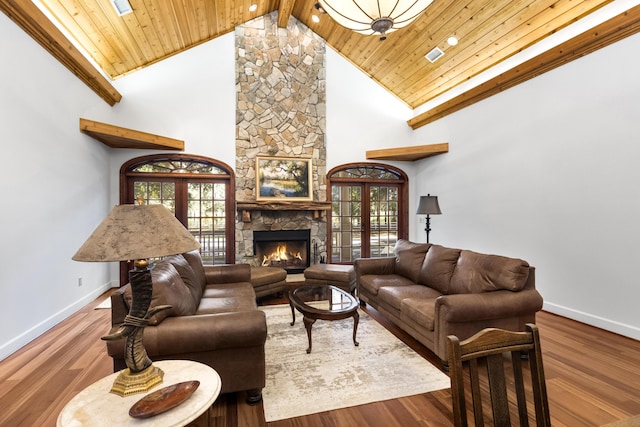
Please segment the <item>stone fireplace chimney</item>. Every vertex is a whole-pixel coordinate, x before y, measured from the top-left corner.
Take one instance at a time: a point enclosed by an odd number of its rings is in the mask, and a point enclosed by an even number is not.
[[[308,230],[318,252],[326,254],[327,224],[325,207],[317,208],[322,202],[326,202],[325,87],[325,41],[292,16],[286,29],[277,27],[277,11],[236,27],[236,89],[237,93],[236,116],[236,200],[239,206],[246,206],[256,201],[256,156],[312,158],[312,202],[303,203],[276,201],[255,206],[250,210],[239,208],[236,218],[236,261],[260,265],[254,253],[253,231]]]

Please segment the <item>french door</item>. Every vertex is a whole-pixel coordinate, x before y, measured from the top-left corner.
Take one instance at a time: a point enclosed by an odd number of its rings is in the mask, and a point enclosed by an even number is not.
[[[329,173],[329,192],[332,205],[330,216],[330,240],[328,245],[331,263],[350,264],[358,258],[391,256],[398,238],[407,238],[406,176],[400,170],[386,165],[368,164],[353,164],[336,168]]]

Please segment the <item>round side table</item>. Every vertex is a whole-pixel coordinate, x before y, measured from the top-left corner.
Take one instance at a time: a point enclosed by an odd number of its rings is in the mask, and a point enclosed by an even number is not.
[[[196,419],[210,408],[221,391],[221,380],[217,372],[210,367],[201,363],[186,360],[156,361],[154,365],[164,370],[164,382],[148,392],[125,397],[109,393],[118,372],[103,378],[83,390],[72,399],[63,409],[59,415],[57,421],[57,427],[76,427],[89,426],[93,427],[136,426],[151,426],[158,427],[183,426]],[[201,383],[194,393],[185,402],[166,412],[146,419],[137,419],[129,416],[129,409],[139,400],[146,395],[166,386],[190,380],[197,380]]]

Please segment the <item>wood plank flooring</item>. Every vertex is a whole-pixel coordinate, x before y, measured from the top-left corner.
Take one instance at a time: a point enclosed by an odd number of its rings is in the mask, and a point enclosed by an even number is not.
[[[536,320],[540,330],[552,422],[555,427],[599,426],[640,414],[640,342],[541,311]],[[110,310],[93,308],[105,298],[105,294],[48,332],[0,363],[0,427],[55,426],[58,413],[73,396],[85,387],[113,371],[101,337],[107,332],[110,322]],[[265,422],[262,404],[252,406],[246,405],[244,393],[221,395],[210,412],[210,425],[223,427],[252,426],[284,427],[381,426],[387,427],[436,426],[451,426],[451,405],[449,389],[429,393],[269,423]],[[366,308],[369,313],[420,354],[439,367],[439,362],[428,350],[387,322],[374,309]],[[282,303],[284,300],[270,299],[262,303]]]

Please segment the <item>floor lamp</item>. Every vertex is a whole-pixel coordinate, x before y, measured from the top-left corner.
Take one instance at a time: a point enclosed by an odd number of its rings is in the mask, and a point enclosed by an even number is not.
[[[429,194],[426,196],[421,196],[420,198],[419,205],[417,210],[417,214],[426,215],[426,225],[425,229],[426,233],[427,243],[429,243],[429,234],[431,230],[430,225],[430,214],[440,214],[442,213],[440,209],[437,196],[432,196]]]
[[[200,248],[200,244],[164,205],[118,205],[113,209],[72,258],[77,261],[109,262],[134,260],[134,269],[129,272],[129,281],[131,285],[132,299],[130,310],[122,326],[116,332],[101,338],[105,340],[126,339],[124,357],[127,368],[120,373],[111,389],[112,393],[122,396],[145,392],[162,382],[164,373],[153,365],[143,345],[143,331],[152,316],[158,312],[172,307],[167,305],[153,307],[149,310],[152,294],[152,281],[147,259],[187,252]]]

